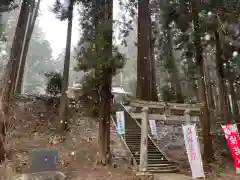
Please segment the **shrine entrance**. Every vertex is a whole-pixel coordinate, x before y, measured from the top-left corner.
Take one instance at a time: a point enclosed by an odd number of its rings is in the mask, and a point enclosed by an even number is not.
[[[136,119],[140,120],[141,132],[140,155],[139,171],[142,173],[146,173],[148,171],[149,167],[148,143],[149,137],[151,141],[151,138],[149,134],[149,120],[164,121],[176,121],[188,124],[191,123],[197,123],[199,122],[199,118],[202,114],[203,103],[191,104],[168,103],[164,102],[151,102],[139,100],[135,100],[131,99],[129,105],[128,109],[132,119]]]

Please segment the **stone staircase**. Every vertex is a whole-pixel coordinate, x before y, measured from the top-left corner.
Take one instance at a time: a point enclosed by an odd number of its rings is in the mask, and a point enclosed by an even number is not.
[[[132,119],[130,115],[127,110],[123,107],[120,109],[124,110],[125,120],[125,134],[123,138],[123,139],[131,152],[131,153],[137,164],[138,166],[140,163],[140,153],[141,133],[141,128],[140,126],[141,120],[138,120]],[[177,164],[169,161],[158,148],[149,135],[148,140],[148,172],[155,173],[168,173],[175,172],[179,171]],[[113,115],[113,119],[114,119],[116,124],[116,119],[115,115]]]

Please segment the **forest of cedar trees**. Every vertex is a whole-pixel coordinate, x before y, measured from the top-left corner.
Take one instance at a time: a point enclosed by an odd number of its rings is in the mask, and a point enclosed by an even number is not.
[[[9,150],[6,145],[9,137],[9,127],[13,128],[14,124],[17,120],[14,116],[16,97],[28,94],[45,98],[50,96],[56,98],[57,108],[52,121],[54,128],[53,134],[65,137],[71,132],[69,109],[70,100],[67,94],[72,83],[73,76],[81,76],[82,98],[84,108],[91,111],[98,124],[98,163],[104,166],[111,164],[112,159],[110,131],[111,125],[112,87],[116,85],[121,86],[132,94],[132,98],[147,101],[162,101],[172,103],[190,104],[203,103],[202,114],[199,121],[199,132],[204,164],[208,167],[216,161],[215,152],[220,150],[215,148],[214,141],[215,136],[222,136],[220,124],[236,123],[240,125],[240,113],[239,109],[240,93],[240,24],[240,0],[113,0],[52,0],[48,10],[55,17],[55,21],[66,22],[64,34],[59,34],[58,39],[64,39],[64,49],[60,57],[54,59],[52,55],[51,43],[44,38],[43,31],[39,24],[40,17],[45,12],[41,10],[41,5],[47,0],[0,0],[0,59],[1,63],[0,114],[0,161],[4,163]],[[76,27],[72,26],[77,15],[78,38],[73,36]],[[115,15],[116,5],[120,13]],[[77,39],[77,44],[72,47],[73,41]],[[123,78],[120,83],[120,73]],[[220,141],[225,145],[226,141]],[[62,62],[59,66],[58,62]]]

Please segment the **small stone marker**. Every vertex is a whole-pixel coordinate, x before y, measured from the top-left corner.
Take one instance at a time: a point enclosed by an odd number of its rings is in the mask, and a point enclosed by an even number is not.
[[[58,152],[54,150],[33,150],[31,154],[31,158],[32,160],[31,165],[31,169],[35,172],[52,171],[56,170],[56,166],[58,158]]]

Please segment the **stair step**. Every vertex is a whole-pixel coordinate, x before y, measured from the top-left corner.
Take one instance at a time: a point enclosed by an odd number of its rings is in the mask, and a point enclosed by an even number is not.
[[[127,145],[130,147],[135,147],[140,148],[140,142],[139,144],[135,144],[129,143],[127,141]],[[150,145],[150,147],[148,144],[148,150],[155,150],[159,152],[158,148],[157,148],[154,146]]]
[[[162,161],[160,162],[164,161],[168,162],[168,161],[165,157],[161,156],[157,156],[159,157],[148,157],[148,160],[157,161]],[[136,160],[140,160],[140,156],[133,155]]]
[[[151,167],[149,166],[154,167],[159,167],[154,165],[155,164],[162,164],[160,163],[165,164],[167,164],[169,162],[167,161],[148,161],[148,166]],[[137,164],[140,164],[140,160],[138,160],[136,159]],[[155,166],[150,166],[153,165]]]
[[[140,150],[140,146],[138,145],[128,145],[129,148],[134,150],[135,149]],[[148,147],[148,152],[156,151],[157,152],[162,153],[160,152],[159,151],[157,148],[153,147]]]
[[[177,166],[173,164],[163,163],[161,164],[148,164],[148,169],[154,169],[165,168],[163,169],[172,168],[179,168]]]
[[[155,157],[163,157],[163,155],[161,154],[156,154],[158,155],[153,154],[153,156],[150,152],[148,155],[148,157],[152,157],[150,158]],[[134,151],[133,155],[138,156],[140,157],[140,153],[135,153]]]
[[[154,155],[148,154],[148,158],[157,159],[161,159],[163,156],[165,160],[166,159],[162,154]],[[140,158],[140,154],[133,154],[136,158]]]
[[[136,147],[140,148],[140,143],[135,143],[135,144],[127,142],[126,142],[129,147]],[[148,145],[148,150],[154,149],[155,150],[159,151],[157,147],[156,149],[156,147],[152,145]]]
[[[133,138],[125,137],[125,141],[129,143],[138,144],[140,144],[141,140],[142,139]],[[153,145],[151,146],[156,146],[151,142],[153,141],[149,141],[148,139],[148,144]]]
[[[179,168],[174,164],[168,161],[165,156],[161,153],[152,140],[153,139],[148,138],[148,144],[147,142],[148,150],[148,171],[151,173],[168,173],[175,172],[179,171]],[[137,163],[138,165],[140,162],[140,157],[141,137],[141,127],[138,125],[141,124],[141,120],[135,120],[130,117],[126,116],[127,119],[125,123],[125,134],[124,139],[128,147]],[[117,117],[113,116],[115,121],[116,123],[116,118]]]
[[[125,142],[129,145],[127,146],[132,146],[136,147],[136,146],[140,148],[140,142],[136,143],[138,142],[135,143],[127,141]],[[158,148],[152,144],[148,144],[148,149],[154,149],[158,150]]]
[[[155,151],[149,151],[148,154],[148,156],[162,156],[164,155],[159,152]],[[134,150],[130,149],[132,153],[132,154],[137,155],[141,156],[140,155],[140,149],[136,150],[135,148]],[[158,155],[154,155],[156,154],[158,153]],[[153,154],[153,155],[152,155],[152,154]]]
[[[159,160],[166,160],[166,159],[163,155],[159,155],[157,156],[148,156],[148,159]],[[140,159],[140,155],[138,154],[133,156],[136,158],[134,159]]]
[[[162,163],[158,164],[148,164],[148,167],[151,168],[164,167],[176,167],[176,165],[169,163]]]
[[[163,154],[158,151],[154,150],[155,151],[148,151],[149,156],[150,155],[154,154],[155,155],[156,154],[161,155]],[[129,148],[133,153],[137,153],[140,154],[140,149],[135,149],[137,148],[133,149]]]
[[[156,149],[148,149],[148,154],[163,154],[160,152]],[[130,150],[136,152],[140,152],[140,147],[132,146],[128,146]]]
[[[127,139],[126,142],[129,146],[139,146],[140,148],[140,142],[129,142]],[[156,146],[152,145],[154,144],[149,143],[148,146],[148,148],[151,148],[152,147],[157,149]]]
[[[128,132],[132,132],[132,131],[136,132],[140,134],[141,133],[141,129],[140,129],[136,127],[130,127],[126,125],[125,126],[125,131]]]
[[[128,146],[130,150],[137,151],[137,152],[140,151],[140,147],[138,146]],[[160,150],[153,148],[148,148],[148,153],[153,153],[151,152],[160,153],[160,154],[162,153],[158,151]]]
[[[148,163],[151,164],[165,163],[169,163],[168,162],[166,159],[160,160],[162,159],[148,159]],[[140,161],[140,158],[135,158],[136,161]]]
[[[148,156],[149,161],[151,159],[152,160],[157,159],[155,160],[166,160],[166,158],[162,156]],[[134,155],[135,159],[140,159],[140,155]],[[162,159],[162,158],[163,158],[164,159]]]
[[[131,138],[133,139],[125,138],[125,141],[130,144],[134,144],[135,146],[135,144],[140,145],[141,143],[142,142],[138,139],[135,139]],[[155,145],[153,143],[149,142],[148,141],[148,145],[154,146],[155,148]]]
[[[161,163],[164,162],[168,163],[168,160],[166,158],[162,157],[148,157],[148,161],[160,161]],[[140,160],[140,157],[136,156],[133,157],[137,160]],[[163,159],[162,160],[162,158],[163,158]]]
[[[132,130],[127,131],[129,130],[125,130],[125,135],[130,136],[134,136],[134,135],[138,137],[141,137],[141,132],[136,131]]]
[[[163,173],[176,173],[180,171],[181,170],[177,167],[173,168],[160,168],[156,169],[148,168],[148,172],[155,174],[160,173],[158,174]]]

